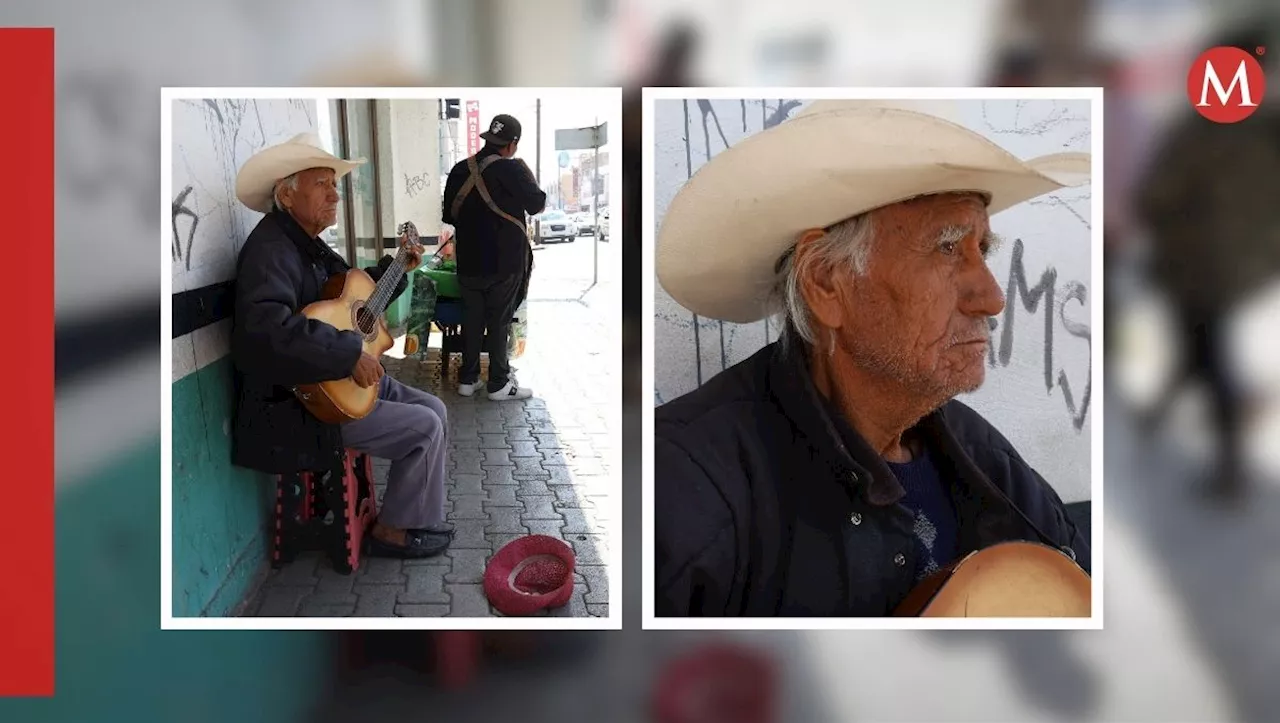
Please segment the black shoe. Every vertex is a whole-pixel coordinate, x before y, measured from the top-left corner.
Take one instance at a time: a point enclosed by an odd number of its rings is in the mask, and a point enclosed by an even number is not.
[[[409,531],[423,535],[432,535],[453,537],[455,533],[455,526],[447,522],[443,522],[420,528],[409,528]]]
[[[367,537],[368,543],[368,554],[375,556],[412,559],[433,557],[443,553],[450,545],[452,536],[426,533],[409,529],[406,533],[406,543],[402,545],[396,545],[379,539],[371,534]]]

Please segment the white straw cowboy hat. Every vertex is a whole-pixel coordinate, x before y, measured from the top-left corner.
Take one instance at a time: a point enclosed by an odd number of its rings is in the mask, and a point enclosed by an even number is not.
[[[306,132],[297,135],[285,142],[266,148],[249,158],[240,169],[236,182],[236,196],[247,207],[258,212],[269,213],[272,209],[274,187],[280,180],[300,171],[315,168],[330,168],[335,170],[336,178],[340,178],[367,161],[364,157],[349,161],[341,159],[325,151],[318,135],[313,132]]]
[[[789,121],[751,136],[713,157],[681,188],[667,210],[657,237],[656,270],[661,285],[676,302],[701,316],[738,323],[755,322],[777,311],[769,297],[775,282],[777,261],[805,230],[827,226],[874,209],[916,197],[943,192],[976,191],[987,197],[990,215],[1052,191],[1090,182],[1090,154],[1058,153],[1022,161],[979,134],[960,125],[954,101],[817,100]]]

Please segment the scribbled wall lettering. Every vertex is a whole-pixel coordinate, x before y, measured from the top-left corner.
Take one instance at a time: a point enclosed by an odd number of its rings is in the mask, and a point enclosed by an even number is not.
[[[428,173],[424,172],[419,174],[411,176],[408,174],[404,174],[404,184],[406,194],[411,198],[418,194],[427,190],[430,185],[430,177]]]
[[[1023,258],[1025,247],[1022,239],[1016,239],[1013,247],[1006,291],[1006,305],[1002,316],[989,319],[994,341],[997,330],[999,341],[989,347],[989,364],[992,368],[1008,366],[1012,358],[1018,308],[1033,316],[1038,313],[1043,319],[1043,378],[1046,392],[1053,392],[1055,380],[1061,386],[1067,411],[1077,432],[1082,428],[1090,397],[1090,382],[1086,381],[1078,412],[1064,368],[1056,371],[1054,361],[1055,338],[1054,333],[1056,324],[1061,323],[1070,336],[1090,340],[1089,325],[1072,321],[1066,317],[1066,304],[1070,301],[1077,301],[1083,306],[1087,304],[1087,288],[1080,281],[1067,281],[1063,287],[1063,295],[1055,305],[1055,297],[1058,274],[1054,267],[1045,267],[1036,286],[1029,286]]]
[[[190,252],[200,217],[184,204],[194,187],[187,185],[172,202],[173,248],[173,257],[176,262],[186,259],[186,269],[190,270]],[[179,229],[179,219],[184,217],[189,221],[187,225],[187,231],[184,235]],[[185,236],[185,248],[183,242]]]
[[[1088,299],[1087,288],[1077,280],[1065,284],[1063,297],[1059,304],[1059,319],[1070,336],[1085,340],[1089,349],[1090,358],[1092,358],[1091,326],[1067,318],[1067,303],[1075,300],[1084,310],[1088,310]],[[1073,425],[1077,431],[1081,430],[1087,415],[1091,396],[1091,366],[1086,366],[1085,372],[1086,378],[1081,399],[1077,408],[1065,370],[1060,371],[1058,379],[1068,411],[1072,416]]]

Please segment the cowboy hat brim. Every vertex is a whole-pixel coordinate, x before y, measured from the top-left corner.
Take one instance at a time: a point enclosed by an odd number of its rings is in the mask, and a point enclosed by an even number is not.
[[[248,208],[263,213],[272,211],[274,186],[280,180],[301,171],[313,168],[329,168],[334,170],[336,178],[341,178],[368,160],[364,158],[349,160],[340,159],[320,149],[302,144],[286,143],[263,150],[246,161],[237,175],[236,190],[237,198]]]
[[[805,230],[827,226],[877,208],[924,195],[962,191],[981,192],[988,200],[988,212],[993,215],[1019,203],[1063,188],[1089,183],[1091,157],[1085,153],[1057,153],[1024,162],[978,133],[932,115],[892,108],[857,108],[802,115],[746,139],[717,154],[681,188],[667,210],[657,237],[656,270],[660,284],[677,303],[702,316],[737,323],[755,322],[777,311],[771,298],[779,258]]]

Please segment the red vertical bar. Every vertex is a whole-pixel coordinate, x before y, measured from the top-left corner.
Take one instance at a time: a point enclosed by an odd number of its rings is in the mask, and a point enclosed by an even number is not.
[[[0,174],[0,213],[6,221],[5,237],[32,255],[31,262],[9,276],[8,297],[19,301],[25,319],[20,350],[12,337],[0,357],[0,375],[12,382],[8,392],[12,409],[22,410],[23,419],[14,425],[19,436],[6,441],[4,492],[9,512],[0,523],[0,549],[5,555],[5,573],[0,579],[0,696],[52,696],[54,692],[54,201],[54,31],[50,29],[0,29],[0,96],[6,105],[0,113],[0,135],[10,159],[8,171]]]

